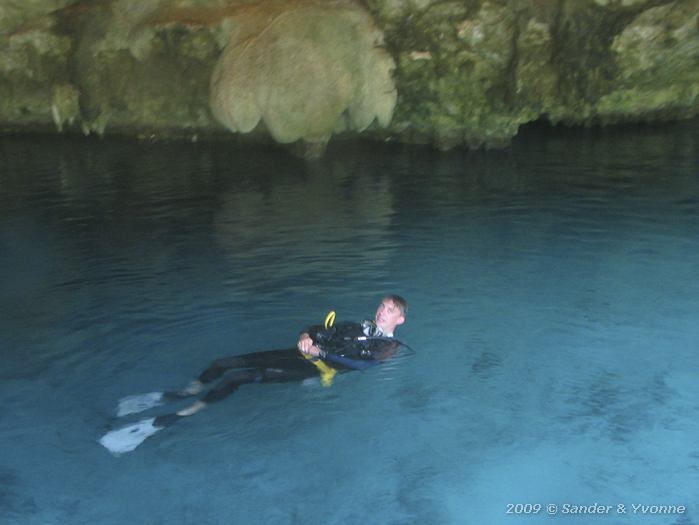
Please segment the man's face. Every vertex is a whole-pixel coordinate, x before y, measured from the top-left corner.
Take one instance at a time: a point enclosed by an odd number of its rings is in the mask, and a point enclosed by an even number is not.
[[[405,320],[399,307],[390,299],[385,299],[378,307],[375,317],[375,321],[378,327],[385,333],[392,334],[396,327],[398,325],[402,324]]]

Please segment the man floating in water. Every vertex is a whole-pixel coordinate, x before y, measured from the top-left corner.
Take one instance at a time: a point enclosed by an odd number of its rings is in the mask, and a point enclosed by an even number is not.
[[[336,373],[353,370],[363,370],[377,365],[394,355],[402,344],[393,337],[395,329],[404,322],[407,311],[407,302],[397,294],[384,297],[376,312],[374,320],[367,320],[361,323],[345,322],[334,324],[334,311],[328,315],[324,326],[311,326],[299,336],[296,348],[256,352],[216,360],[184,389],[173,392],[155,392],[123,398],[119,403],[116,416],[124,416],[141,412],[160,405],[168,401],[175,401],[199,395],[215,380],[222,378],[218,383],[190,406],[173,413],[141,420],[136,423],[107,433],[98,441],[115,455],[132,451],[146,439],[157,432],[183,418],[196,414],[209,404],[227,397],[244,384],[261,383],[299,382],[318,376],[325,387],[330,385]]]

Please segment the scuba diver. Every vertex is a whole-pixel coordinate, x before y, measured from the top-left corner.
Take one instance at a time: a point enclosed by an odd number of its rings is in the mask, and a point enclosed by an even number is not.
[[[408,307],[406,300],[396,294],[384,297],[376,312],[374,319],[360,323],[350,322],[334,323],[335,313],[330,311],[324,325],[310,326],[299,335],[296,348],[255,352],[216,360],[193,381],[183,389],[171,392],[155,392],[127,397],[120,400],[117,411],[119,417],[141,412],[170,401],[180,400],[199,395],[214,381],[221,380],[190,406],[176,412],[142,420],[136,423],[108,432],[98,441],[115,455],[133,450],[150,436],[183,418],[196,414],[212,403],[224,399],[244,384],[263,383],[301,382],[310,378],[319,378],[324,387],[331,386],[335,374],[353,370],[364,370],[377,365],[396,354],[402,343],[393,337],[395,329],[405,322]]]

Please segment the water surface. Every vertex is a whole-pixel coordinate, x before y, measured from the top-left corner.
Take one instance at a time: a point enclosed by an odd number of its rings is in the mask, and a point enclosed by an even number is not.
[[[225,144],[136,144],[128,141],[46,137],[0,137],[0,518],[7,524],[442,524],[579,523],[691,525],[699,522],[699,388],[696,350],[699,337],[699,131],[695,122],[657,127],[583,131],[530,130],[506,151],[437,153],[423,148],[361,144],[334,145],[324,160],[310,165],[269,148],[245,150]],[[334,309],[343,320],[370,316],[383,293],[400,293],[410,301],[409,320],[397,334],[415,349],[383,368],[341,376],[333,385],[253,385],[148,440],[134,452],[115,458],[96,442],[101,434],[122,423],[113,416],[117,400],[126,395],[183,386],[215,357],[293,345],[298,331]],[[546,515],[546,504],[612,505],[615,510],[607,516]],[[684,514],[632,515],[631,504],[687,506]],[[507,514],[507,503],[543,504],[538,516]]]

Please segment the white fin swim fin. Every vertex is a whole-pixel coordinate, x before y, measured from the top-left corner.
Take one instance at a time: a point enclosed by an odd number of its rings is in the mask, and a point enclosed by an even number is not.
[[[144,394],[134,395],[125,397],[120,400],[115,414],[120,417],[141,412],[163,404],[163,398],[164,394],[161,392],[152,392]]]
[[[99,443],[115,455],[119,455],[128,452],[132,451],[142,443],[146,439],[165,427],[161,426],[154,426],[155,418],[148,418],[127,426],[109,432],[99,439]]]

